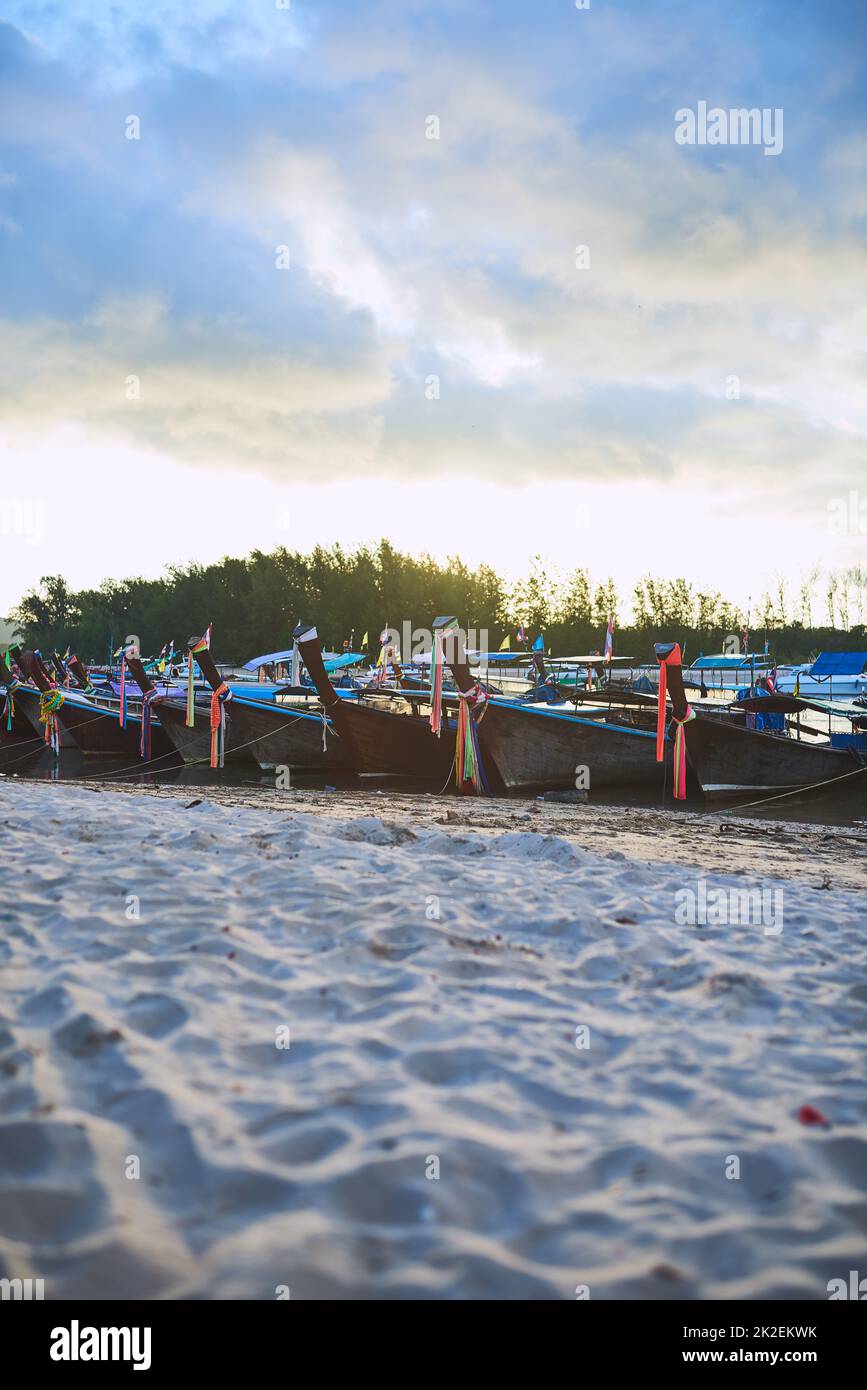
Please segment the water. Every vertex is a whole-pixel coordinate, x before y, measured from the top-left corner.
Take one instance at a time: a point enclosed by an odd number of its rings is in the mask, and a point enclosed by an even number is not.
[[[146,771],[122,758],[86,758],[74,751],[64,751],[58,761],[45,748],[23,754],[11,748],[0,753],[0,773],[26,780],[51,781],[79,785],[170,786],[204,790],[214,787],[243,789],[246,794],[258,787],[267,792],[275,790],[275,774],[257,770],[252,764],[229,764],[221,771],[202,765],[169,766]],[[811,824],[867,828],[867,779],[861,779],[847,787],[780,798],[743,810],[746,816],[776,821],[797,821]],[[430,793],[431,785],[398,778],[363,778],[363,782],[351,775],[292,772],[291,785],[298,790],[343,793],[379,791],[384,797]],[[673,802],[669,776],[664,795],[652,788],[602,789],[590,793],[590,805],[690,811],[718,817],[726,811],[725,804],[707,805],[697,790],[693,790],[684,803]],[[492,800],[532,801],[526,793]]]

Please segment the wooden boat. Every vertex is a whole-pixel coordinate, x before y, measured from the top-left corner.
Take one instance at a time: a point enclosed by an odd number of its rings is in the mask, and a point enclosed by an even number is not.
[[[34,736],[34,729],[17,694],[18,690],[24,688],[7,663],[4,656],[0,653],[0,686],[2,690],[0,697],[0,741],[8,743],[23,740],[31,741]]]
[[[17,646],[11,646],[7,651],[27,678],[29,683],[19,685],[15,693],[15,698],[35,733],[57,753],[62,749],[74,750],[78,747],[75,738],[55,717],[56,712],[45,712],[45,696],[53,692],[55,688],[44,670],[36,652],[23,650]]]
[[[193,713],[194,723],[191,728],[187,723],[187,706],[184,700],[167,697],[161,694],[148,675],[139,657],[127,656],[127,666],[143,694],[149,698],[158,716],[160,725],[170,745],[186,764],[210,765],[212,749],[212,734],[210,705],[196,704]],[[236,746],[242,742],[233,726],[227,725],[223,760],[235,762],[255,762],[249,749]],[[196,660],[204,654],[196,653]]]
[[[332,772],[353,771],[352,759],[340,736],[323,712],[301,706],[243,698],[236,688],[231,694],[226,709],[234,743],[245,745],[261,769],[269,771],[284,766],[295,770]],[[209,651],[200,651],[195,656],[205,679],[214,693],[226,688]],[[301,696],[309,696],[313,692],[301,691]]]
[[[707,799],[747,795],[766,795],[797,788],[809,788],[855,771],[863,765],[856,750],[837,748],[828,743],[806,743],[782,734],[747,728],[730,720],[707,718],[700,714],[692,718],[683,683],[680,647],[673,643],[655,645],[657,660],[664,669],[674,719],[682,724],[687,758]]]
[[[0,654],[0,767],[4,770],[13,768],[17,771],[41,757],[46,751],[44,727],[40,726],[40,733],[36,733],[25,711],[29,695],[19,698],[19,691],[27,689],[10,668],[4,657]]]
[[[50,679],[39,653],[27,653],[29,669],[40,691],[54,695],[59,701],[53,712],[59,726],[72,742],[62,742],[61,747],[75,746],[85,755],[141,758],[142,714],[141,699],[131,695],[127,703],[124,725],[119,722],[120,702],[113,694],[101,694],[93,689],[83,667],[78,663],[75,671],[79,689],[57,687]],[[166,759],[175,752],[158,720],[152,720],[150,732],[150,760]]]
[[[328,717],[349,753],[353,768],[358,775],[400,775],[423,781],[431,781],[442,787],[449,781],[454,761],[454,722],[445,728],[440,739],[433,735],[428,720],[414,713],[396,713],[376,707],[372,701],[342,699],[335,690],[325,669],[316,627],[301,623],[294,629],[293,636]]]
[[[445,656],[459,690],[471,703],[471,713],[477,724],[478,738],[487,774],[493,771],[506,790],[567,789],[583,784],[590,788],[649,785],[662,786],[663,772],[655,762],[655,736],[648,731],[537,704],[524,704],[488,698],[472,677],[463,652],[455,651]],[[446,633],[453,620],[438,618],[433,629]]]

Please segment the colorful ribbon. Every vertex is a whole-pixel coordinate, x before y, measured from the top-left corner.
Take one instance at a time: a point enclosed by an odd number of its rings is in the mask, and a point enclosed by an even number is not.
[[[673,759],[674,787],[674,799],[684,800],[686,796],[686,740],[683,726],[697,717],[694,711],[687,705],[687,710],[682,719],[673,718],[676,728],[674,744]]]
[[[40,693],[39,716],[39,721],[45,724],[45,744],[50,746],[55,755],[59,755],[61,739],[60,727],[56,712],[64,702],[64,693],[56,689]]]
[[[480,685],[476,684],[469,692],[461,693],[459,698],[456,743],[456,782],[459,790],[463,791],[470,783],[476,794],[489,794],[489,786],[482,760],[478,735],[478,726],[487,708],[487,695]]]
[[[195,664],[192,654],[188,653],[188,677],[187,690],[186,717],[185,722],[187,727],[191,728],[195,727],[195,702],[194,679],[194,668]]]
[[[126,704],[126,663],[125,656],[121,656],[119,708],[118,721],[121,728],[125,728],[127,711]]]
[[[149,690],[142,693],[141,718],[140,755],[144,761],[151,760],[151,743],[152,705],[159,697],[157,690]]]
[[[431,677],[430,700],[431,708],[429,720],[431,731],[439,738],[441,732],[442,714],[443,667],[443,648],[444,640],[448,637],[456,635],[457,629],[452,627],[447,629],[438,629],[434,634],[434,641],[431,656]]]
[[[6,726],[7,732],[12,730],[13,719],[15,713],[14,692],[22,683],[14,678],[6,687]]]
[[[664,747],[667,716],[667,659],[660,662],[659,671],[658,704],[656,740],[656,762],[662,762],[664,757]]]
[[[219,687],[212,693],[210,707],[210,721],[211,735],[210,764],[212,768],[223,768],[225,757],[225,703],[233,698],[233,693],[225,683],[221,683]]]
[[[659,682],[656,743],[656,762],[663,762],[667,717],[667,665],[679,666],[682,660],[680,648],[677,644],[659,664]],[[686,796],[686,740],[683,726],[697,716],[688,704],[684,716],[680,719],[672,715],[676,728],[673,752],[674,799],[684,800]]]

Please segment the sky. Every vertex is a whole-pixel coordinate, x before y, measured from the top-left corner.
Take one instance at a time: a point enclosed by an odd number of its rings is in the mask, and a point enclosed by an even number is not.
[[[405,550],[490,562],[512,579],[539,553],[564,572],[581,565],[627,594],[641,574],[680,575],[742,603],[814,566],[837,570],[864,562],[867,537],[867,6],[860,1],[699,0],[431,0],[185,0],[185,4],[7,1],[0,27],[0,614],[45,574],[62,573],[73,588],[260,548],[391,540]],[[678,113],[707,109],[767,108],[779,143],[680,143]]]

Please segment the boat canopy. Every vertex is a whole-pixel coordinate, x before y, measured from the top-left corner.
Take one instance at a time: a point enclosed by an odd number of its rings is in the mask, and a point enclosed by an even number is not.
[[[257,670],[264,665],[286,663],[292,660],[293,654],[293,649],[259,656],[244,664],[242,669],[253,671]],[[327,672],[358,664],[367,662],[367,657],[357,653],[348,653],[337,655],[325,656],[325,668]]]
[[[867,666],[867,652],[821,652],[810,669],[809,673],[811,677],[826,678],[836,676],[858,676],[864,673]]]
[[[324,666],[327,673],[342,669],[362,663],[369,664],[369,658],[363,654],[353,653],[348,653],[329,657],[325,654],[324,658]]]
[[[741,706],[749,712],[767,713],[795,713],[809,710],[820,714],[853,720],[867,720],[867,709],[848,702],[835,700],[833,701],[774,692],[776,693],[748,697],[740,701]]]
[[[754,663],[758,666],[764,666],[768,665],[767,658],[762,654],[747,655],[741,654],[735,655],[719,654],[717,655],[701,656],[691,663],[689,670],[706,670],[749,669]]]
[[[264,665],[286,662],[292,659],[293,653],[293,649],[287,651],[277,652],[256,657],[245,664],[242,669],[247,670],[255,670]]]

